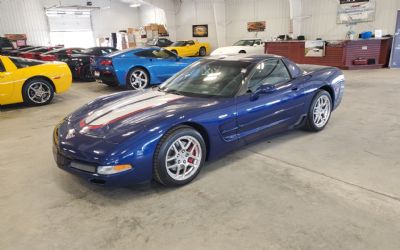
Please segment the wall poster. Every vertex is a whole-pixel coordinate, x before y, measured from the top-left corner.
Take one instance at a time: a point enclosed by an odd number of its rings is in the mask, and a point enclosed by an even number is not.
[[[192,27],[193,37],[208,37],[208,25],[206,24],[202,24],[204,25],[193,25]]]
[[[306,40],[305,43],[305,57],[321,57],[325,56],[325,41],[321,40]]]
[[[266,27],[266,22],[264,21],[258,21],[254,22],[248,22],[247,24],[247,28],[248,32],[256,32],[265,31]]]

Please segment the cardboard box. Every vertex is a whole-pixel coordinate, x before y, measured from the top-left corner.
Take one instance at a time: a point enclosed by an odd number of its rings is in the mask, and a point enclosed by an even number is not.
[[[10,40],[14,41],[21,40],[26,40],[27,38],[26,34],[6,34],[3,36]]]
[[[168,34],[168,33],[164,25],[159,25],[158,28],[158,33],[161,34]]]

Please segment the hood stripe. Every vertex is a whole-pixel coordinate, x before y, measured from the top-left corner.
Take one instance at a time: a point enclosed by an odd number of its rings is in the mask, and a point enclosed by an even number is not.
[[[107,113],[102,116],[98,117],[90,122],[91,124],[88,123],[86,119],[81,120],[79,124],[81,128],[86,127],[84,128],[91,129],[96,129],[101,128],[105,126],[134,115],[157,107],[163,105],[176,101],[184,97],[182,96],[172,95],[168,98],[164,98],[158,101],[154,102],[150,102],[150,99],[144,103],[149,105],[144,107],[141,105],[141,107],[135,107],[135,104],[140,104],[144,104],[142,102],[136,103],[132,103],[133,108],[127,109],[118,117],[118,111],[113,110]]]
[[[97,111],[94,112],[85,118],[85,123],[88,124],[93,122],[103,117],[108,115],[112,112],[128,106],[136,104],[145,102],[149,100],[160,96],[161,93],[157,93],[150,91],[150,92],[143,94],[139,96],[134,96],[128,99],[121,102],[120,99],[114,101],[102,108]]]

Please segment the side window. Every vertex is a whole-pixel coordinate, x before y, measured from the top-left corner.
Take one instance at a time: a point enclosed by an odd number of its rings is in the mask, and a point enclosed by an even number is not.
[[[285,82],[291,79],[286,67],[280,59],[269,59],[260,63],[255,67],[254,72],[249,81],[248,87],[251,91],[255,91],[259,86],[264,85],[272,85],[280,83]]]
[[[255,43],[255,45],[261,45],[261,41],[260,40],[256,40]]]
[[[148,58],[154,58],[156,57],[154,53],[152,52],[155,50],[145,50],[135,53],[136,56]]]
[[[191,40],[187,42],[187,44],[192,45],[196,44],[194,42],[194,41]]]
[[[0,72],[5,72],[5,68],[0,58]]]
[[[166,45],[166,43],[167,43],[165,39],[159,39],[159,44],[162,45]]]

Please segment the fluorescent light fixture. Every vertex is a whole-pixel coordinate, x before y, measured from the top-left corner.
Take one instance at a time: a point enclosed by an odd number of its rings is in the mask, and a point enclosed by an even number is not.
[[[130,4],[130,7],[135,8],[139,7],[142,5],[139,3],[133,3],[135,4]]]

